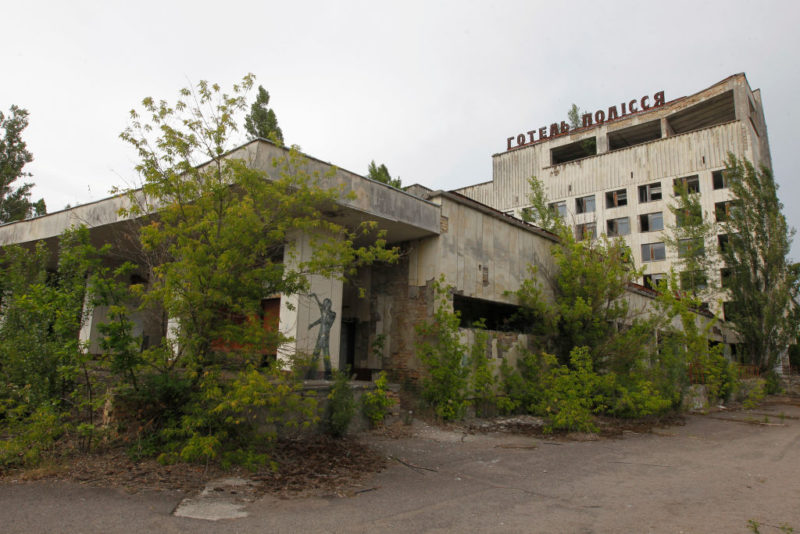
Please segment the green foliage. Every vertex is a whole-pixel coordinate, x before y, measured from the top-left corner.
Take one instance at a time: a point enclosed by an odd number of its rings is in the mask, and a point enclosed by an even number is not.
[[[345,435],[356,409],[353,391],[349,383],[349,376],[347,371],[343,372],[338,370],[334,370],[333,377],[333,384],[329,393],[325,416],[325,427],[327,432],[335,437],[341,437]]]
[[[399,190],[402,186],[400,178],[392,178],[385,164],[377,166],[374,160],[372,160],[368,167],[367,177],[371,179],[391,186]]]
[[[12,184],[20,178],[29,176],[31,174],[23,171],[24,166],[33,160],[33,156],[27,149],[26,144],[21,137],[23,130],[28,126],[28,111],[12,104],[8,117],[0,111],[0,128],[3,132],[0,142],[0,223],[24,219],[29,217],[42,215],[46,213],[45,202],[41,199],[35,202],[31,202],[30,197],[33,184],[29,183],[24,184],[12,190]]]
[[[385,419],[390,409],[395,403],[394,399],[389,397],[387,387],[388,383],[388,379],[385,371],[382,370],[374,384],[375,388],[373,391],[365,391],[361,398],[362,411],[365,416],[369,420],[372,427],[380,427]]]
[[[790,251],[792,233],[788,229],[777,194],[777,186],[770,168],[763,165],[757,169],[752,163],[729,154],[725,173],[733,198],[728,218],[721,224],[728,236],[728,245],[721,255],[731,272],[726,284],[733,305],[725,317],[740,336],[742,352],[747,362],[759,366],[763,372],[773,369],[780,353],[796,339],[800,315],[794,309],[793,299],[797,299],[800,272],[789,265],[786,258]]]
[[[35,407],[30,414],[25,410],[14,410],[15,413],[4,412],[3,432],[9,435],[8,439],[0,440],[0,466],[6,467],[27,466],[34,466],[40,463],[45,456],[53,451],[54,445],[65,431],[66,427],[59,409],[51,405],[43,404]]]
[[[522,215],[523,220],[535,224],[541,228],[550,232],[558,234],[562,233],[565,229],[565,224],[557,212],[549,206],[543,183],[534,176],[529,179],[531,190],[529,196],[530,208],[523,210]]]
[[[688,184],[680,183],[676,188],[674,201],[668,206],[671,213],[675,216],[676,224],[669,226],[663,235],[665,243],[676,253],[681,272],[681,289],[703,298],[712,295],[718,288],[714,282],[717,278],[716,273],[717,260],[716,247],[707,247],[706,243],[715,240],[717,232],[716,224],[703,214],[699,194],[689,192]]]
[[[245,118],[245,128],[252,138],[258,138],[270,140],[279,145],[283,145],[284,141],[282,131],[278,124],[277,118],[274,110],[268,107],[270,97],[268,92],[261,86],[259,85],[256,98],[250,108],[250,112]]]
[[[433,408],[436,415],[445,420],[462,419],[469,404],[467,388],[470,369],[466,361],[467,347],[461,340],[459,334],[460,317],[458,313],[451,311],[448,296],[449,289],[443,276],[433,284],[435,299],[435,310],[433,320],[415,326],[417,335],[416,352],[427,372],[422,382],[422,397]]]
[[[758,378],[752,381],[746,396],[743,402],[743,406],[747,409],[754,409],[766,395],[766,379]]]
[[[294,147],[273,160],[269,176],[228,153],[236,126],[236,115],[244,109],[246,91],[253,85],[253,76],[246,76],[228,95],[216,85],[201,81],[194,90],[185,88],[174,107],[147,97],[142,104],[148,120],[133,110],[131,124],[121,136],[137,150],[141,161],[136,167],[145,181],[140,192],[129,191],[133,206],[126,213],[135,216],[158,211],[158,218],[141,227],[141,244],[151,270],[148,285],[140,295],[142,308],[163,310],[177,322],[172,353],[168,361],[199,376],[204,370],[222,365],[241,369],[261,361],[263,353],[285,341],[279,331],[266,329],[254,318],[260,315],[263,296],[273,294],[289,295],[307,291],[309,274],[343,278],[352,274],[359,265],[376,261],[394,261],[398,253],[387,249],[380,233],[371,246],[357,247],[353,242],[367,234],[373,235],[374,223],[367,223],[351,230],[325,216],[343,196],[341,191],[327,182],[329,177],[310,170],[305,158]],[[293,235],[307,235],[315,252],[309,261],[296,260]]]
[[[497,391],[498,381],[494,368],[487,355],[487,350],[489,346],[489,335],[485,328],[485,319],[473,324],[475,337],[470,348],[470,373],[468,381],[469,396],[477,417],[493,415],[497,404]]]

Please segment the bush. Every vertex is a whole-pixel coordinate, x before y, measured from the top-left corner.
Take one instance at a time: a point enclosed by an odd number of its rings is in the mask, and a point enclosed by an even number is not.
[[[386,389],[388,381],[385,371],[382,371],[375,382],[375,389],[364,393],[361,398],[362,408],[362,412],[369,421],[373,428],[381,426],[388,413],[388,411],[395,403],[394,399],[390,398]]]
[[[335,437],[341,437],[345,435],[356,409],[353,391],[349,383],[349,377],[348,372],[343,372],[334,370],[333,385],[328,396],[328,403],[325,416],[325,423],[326,431],[331,435]]]
[[[460,318],[458,313],[449,310],[448,293],[449,289],[443,277],[434,283],[435,301],[435,313],[432,321],[417,325],[416,330],[418,338],[416,345],[417,354],[426,370],[426,375],[422,381],[422,397],[431,406],[438,417],[445,420],[455,420],[463,417],[469,404],[467,397],[467,382],[470,368],[466,365],[467,346],[460,341],[459,332]]]

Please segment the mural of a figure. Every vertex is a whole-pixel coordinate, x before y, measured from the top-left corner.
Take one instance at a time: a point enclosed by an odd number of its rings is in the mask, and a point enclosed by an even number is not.
[[[320,310],[320,318],[307,326],[309,330],[315,326],[320,326],[310,368],[307,374],[307,378],[312,378],[317,370],[317,365],[321,355],[323,359],[326,379],[331,378],[330,343],[330,332],[336,318],[336,312],[331,310],[332,302],[329,298],[325,298],[321,303],[316,293],[311,293],[309,296],[314,298]]]

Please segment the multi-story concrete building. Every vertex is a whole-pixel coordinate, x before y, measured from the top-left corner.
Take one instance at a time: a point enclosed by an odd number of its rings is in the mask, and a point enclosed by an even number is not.
[[[678,258],[678,251],[665,246],[663,231],[676,222],[668,206],[675,201],[675,184],[685,181],[691,191],[699,192],[704,215],[714,221],[724,214],[730,194],[722,172],[728,153],[770,166],[771,162],[760,91],[751,89],[744,74],[735,74],[693,95],[666,101],[664,91],[623,102],[582,116],[580,128],[572,129],[563,121],[512,136],[505,140],[506,150],[493,156],[493,181],[462,188],[459,193],[517,217],[529,206],[529,180],[533,175],[542,182],[551,204],[574,228],[577,238],[602,234],[625,237],[637,264],[647,266],[642,284],[649,285],[666,274]],[[725,236],[717,236],[714,241],[705,243],[705,249],[713,254]],[[706,276],[720,278],[721,264]]]

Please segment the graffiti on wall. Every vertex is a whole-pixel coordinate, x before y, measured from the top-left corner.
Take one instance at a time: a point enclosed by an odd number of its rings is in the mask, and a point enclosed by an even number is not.
[[[312,355],[311,366],[307,377],[309,378],[316,372],[320,356],[324,360],[325,378],[331,378],[330,345],[330,336],[331,330],[336,318],[336,313],[332,309],[332,302],[330,298],[324,298],[321,302],[315,293],[311,293],[309,296],[314,298],[319,308],[320,314],[319,318],[308,326],[309,330],[318,325],[319,329],[315,346]]]

